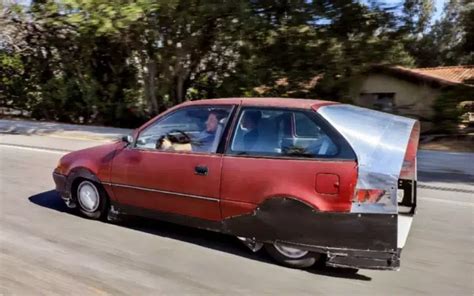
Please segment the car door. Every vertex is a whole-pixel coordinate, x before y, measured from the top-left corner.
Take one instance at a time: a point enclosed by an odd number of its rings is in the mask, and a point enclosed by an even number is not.
[[[122,206],[168,213],[172,213],[210,220],[220,220],[219,198],[222,155],[216,153],[217,147],[220,142],[222,134],[231,112],[232,106],[191,106],[178,109],[157,119],[139,132],[133,145],[118,152],[113,161],[111,176],[111,181],[114,194]],[[166,147],[156,143],[163,143],[164,139],[189,136],[189,143],[179,143],[167,141]],[[214,132],[214,138],[203,145],[202,134],[209,140]],[[212,118],[215,131],[207,132]],[[220,113],[220,119],[212,115]],[[214,120],[218,119],[216,128]]]
[[[295,198],[322,211],[349,211],[357,176],[357,165],[354,152],[343,138],[337,134],[312,111],[256,107],[244,107],[240,111],[223,160],[221,206],[223,218],[239,215],[252,211],[266,199],[285,197]],[[298,123],[312,125],[304,127],[294,125]],[[299,131],[299,138],[295,133]]]

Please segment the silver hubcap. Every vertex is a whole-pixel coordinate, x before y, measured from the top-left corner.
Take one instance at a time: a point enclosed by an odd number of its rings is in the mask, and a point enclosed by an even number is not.
[[[282,245],[278,243],[274,243],[273,246],[274,244],[275,249],[283,255],[290,258],[294,259],[298,259],[305,256],[305,255],[309,253],[308,251],[302,250],[295,248]]]
[[[79,186],[77,192],[78,199],[79,203],[84,210],[88,212],[94,212],[98,209],[100,200],[100,197],[95,185],[88,181],[83,181]]]

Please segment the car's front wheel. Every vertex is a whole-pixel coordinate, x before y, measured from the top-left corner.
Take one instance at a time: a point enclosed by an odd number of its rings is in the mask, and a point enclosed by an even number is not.
[[[100,185],[96,183],[89,180],[83,179],[78,184],[76,188],[76,197],[79,207],[79,211],[85,216],[92,219],[99,219],[103,218],[106,214],[108,209],[108,202],[106,194]]]
[[[291,247],[276,242],[272,244],[265,244],[265,248],[269,255],[279,263],[286,266],[294,268],[307,268],[312,266],[319,259],[321,255],[304,250],[299,249]]]

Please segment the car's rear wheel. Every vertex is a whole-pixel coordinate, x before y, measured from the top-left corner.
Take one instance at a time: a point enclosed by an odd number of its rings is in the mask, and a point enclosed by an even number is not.
[[[77,202],[79,206],[79,210],[81,214],[89,218],[94,219],[99,219],[103,218],[106,214],[108,210],[108,200],[106,194],[100,185],[87,179],[83,179],[78,182],[76,189],[76,196]]]
[[[339,271],[343,274],[350,275],[354,275],[358,273],[359,271],[359,269],[353,268],[339,268]]]
[[[312,266],[319,259],[321,255],[307,251],[291,247],[276,242],[272,244],[265,244],[265,248],[269,255],[279,263],[286,266],[294,268],[307,268]]]

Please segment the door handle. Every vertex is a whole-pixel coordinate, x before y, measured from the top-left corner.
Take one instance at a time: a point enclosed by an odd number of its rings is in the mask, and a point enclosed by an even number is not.
[[[208,172],[208,168],[205,166],[196,166],[195,169],[195,173],[196,175],[200,175],[207,176]]]

